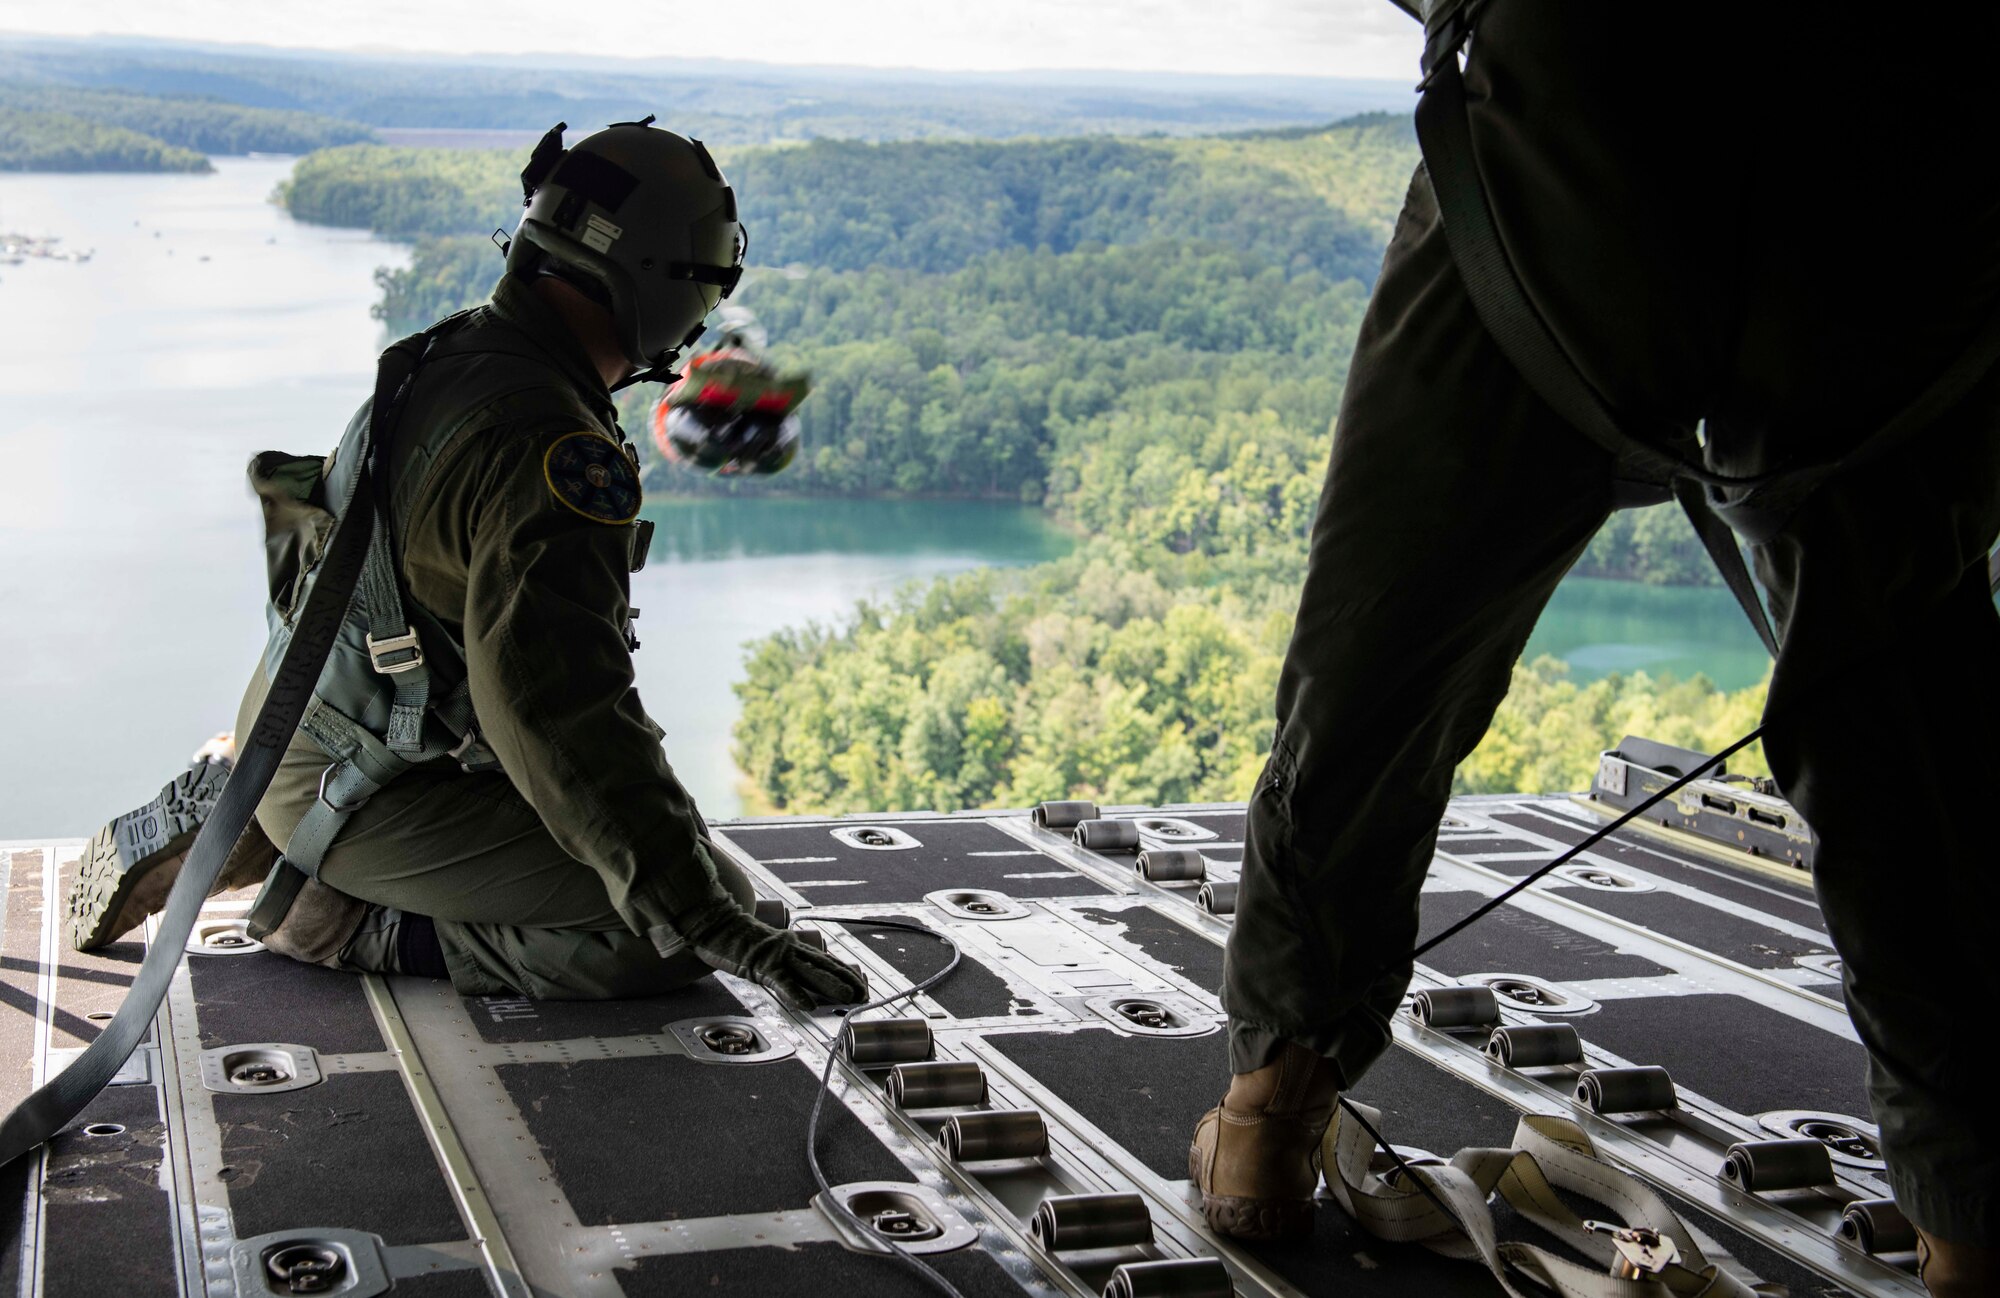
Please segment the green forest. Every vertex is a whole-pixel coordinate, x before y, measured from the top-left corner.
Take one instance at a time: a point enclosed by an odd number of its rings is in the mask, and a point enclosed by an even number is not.
[[[63,113],[27,111],[0,104],[0,170],[71,172],[206,172],[213,169],[203,153],[178,147],[141,133]]]
[[[210,171],[206,155],[258,152],[301,153],[371,138],[370,128],[309,113],[242,106],[213,99],[143,95],[119,90],[58,86],[0,78],[0,170],[83,171]]]
[[[768,328],[778,360],[814,374],[800,462],[770,484],[724,484],[652,465],[654,490],[963,495],[1034,501],[1081,538],[1075,553],[1050,565],[943,580],[860,609],[843,625],[790,630],[751,647],[737,741],[752,807],[788,811],[1011,805],[1070,794],[1114,802],[1243,798],[1268,751],[1272,700],[1354,335],[1416,152],[1407,121],[1376,115],[1321,129],[1211,138],[812,144],[724,153],[751,234],[753,267],[737,296]],[[485,233],[519,217],[518,156],[354,146],[304,158],[281,196],[296,215],[418,239],[410,268],[382,273],[379,315],[400,331],[484,297],[501,267]],[[1697,747],[1744,729],[1761,693],[1627,675],[1581,685],[1550,659],[1522,666],[1499,722],[1458,776],[1461,791],[1569,789],[1587,784],[1597,751],[1628,730]],[[1711,580],[1697,541],[1670,509],[1621,514],[1591,548],[1582,572],[1655,583]]]

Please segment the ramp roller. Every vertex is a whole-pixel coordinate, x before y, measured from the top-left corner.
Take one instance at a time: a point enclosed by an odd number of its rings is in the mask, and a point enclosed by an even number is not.
[[[985,1102],[988,1085],[983,1071],[976,1063],[953,1061],[897,1064],[891,1071],[885,1088],[891,1102],[904,1109],[921,1109],[976,1105]]]
[[[1030,814],[1035,826],[1052,830],[1074,830],[1081,822],[1098,818],[1098,807],[1093,801],[1045,801],[1037,805]]]
[[[1140,851],[1140,833],[1137,825],[1130,820],[1100,819],[1083,820],[1075,826],[1074,837],[1077,844],[1091,851],[1122,853]]]
[[[850,1023],[846,1052],[852,1062],[864,1068],[929,1060],[934,1048],[929,1024],[923,1019],[885,1019]]]
[[[1206,860],[1198,850],[1190,848],[1156,848],[1139,852],[1137,871],[1141,877],[1152,882],[1169,882],[1200,881],[1206,877]]]
[[[1043,1116],[1036,1110],[1000,1110],[957,1115],[948,1121],[939,1133],[939,1142],[950,1157],[961,1162],[1040,1157],[1049,1153],[1049,1140]]]
[[[1227,1268],[1217,1257],[1128,1263],[1117,1267],[1103,1292],[1103,1298],[1231,1298],[1235,1291]]]
[[[1892,1199],[1856,1200],[1845,1207],[1838,1235],[1869,1254],[1915,1251],[1918,1246],[1916,1230]]]
[[[1567,1024],[1525,1024],[1496,1027],[1488,1039],[1485,1052],[1503,1067],[1515,1068],[1557,1066],[1581,1062],[1583,1054],[1581,1041],[1574,1027]]]
[[[1575,1097],[1596,1114],[1611,1114],[1672,1109],[1677,1107],[1677,1095],[1671,1076],[1665,1068],[1654,1066],[1590,1069],[1580,1075]]]
[[[1829,1151],[1821,1141],[1807,1138],[1738,1142],[1727,1149],[1721,1176],[1747,1191],[1762,1192],[1812,1188],[1834,1183],[1835,1176]]]
[[[1480,1027],[1500,1023],[1498,1000],[1492,988],[1482,985],[1424,989],[1414,994],[1411,1010],[1419,1021],[1430,1027],[1441,1029]]]
[[[1094,1249],[1151,1243],[1153,1236],[1153,1224],[1143,1196],[1135,1193],[1055,1196],[1041,1202],[1030,1224],[1035,1239],[1049,1252]]]
[[[1202,884],[1197,895],[1197,902],[1203,910],[1216,915],[1232,915],[1236,907],[1237,891],[1238,886],[1235,882],[1222,880],[1210,880]]]

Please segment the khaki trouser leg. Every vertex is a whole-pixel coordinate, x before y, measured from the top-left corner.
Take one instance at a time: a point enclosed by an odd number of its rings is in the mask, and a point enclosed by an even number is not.
[[[1389,1021],[1408,982],[1418,922],[1417,900],[1456,767],[1485,731],[1542,605],[1613,506],[1615,468],[1609,456],[1561,423],[1524,385],[1479,325],[1449,259],[1426,177],[1419,171],[1361,332],[1315,529],[1299,616],[1280,680],[1274,753],[1251,798],[1247,848],[1225,973],[1233,1071],[1245,1073],[1272,1062],[1288,1038],[1334,1059],[1350,1086],[1389,1043]]]
[[[1869,1058],[1867,1082],[1895,1197],[1908,1218],[1933,1235],[1989,1256],[2000,1243],[2000,1123],[1992,1103],[1992,1067],[1978,1026],[2000,998],[2000,974],[1990,956],[1992,918],[2000,909],[2000,876],[1992,869],[1988,798],[1999,781],[2000,623],[1987,582],[1986,553],[2000,527],[2000,377],[1919,442],[1922,455],[1869,469],[1863,480],[1831,482],[1811,499],[1787,532],[1755,554],[1785,638],[1772,686],[1765,750],[1780,786],[1820,836],[1813,878],[1829,932],[1842,958],[1848,1007]]]
[[[708,974],[708,967],[689,952],[662,959],[648,939],[630,932],[612,906],[597,871],[565,854],[501,773],[475,774],[414,770],[370,799],[350,820],[320,866],[320,883],[349,897],[406,914],[431,917],[456,990],[471,995],[509,993],[546,999],[609,999],[658,994]],[[375,930],[360,924],[340,963],[347,968],[394,958],[391,919],[374,915]],[[724,854],[707,846],[722,884],[747,907],[755,898],[754,886]]]

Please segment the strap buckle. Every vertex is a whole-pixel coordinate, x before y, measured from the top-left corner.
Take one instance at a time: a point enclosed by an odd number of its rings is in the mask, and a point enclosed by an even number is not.
[[[336,762],[328,765],[322,773],[319,781],[317,798],[319,803],[335,814],[346,815],[360,808],[367,800],[366,796],[350,804],[338,805],[330,801],[327,795],[327,783],[344,764]]]
[[[1639,1279],[1658,1275],[1680,1261],[1678,1246],[1671,1237],[1649,1227],[1624,1227],[1601,1221],[1587,1220],[1582,1223],[1584,1231],[1608,1235],[1619,1255],[1612,1264],[1611,1276],[1621,1279]]]
[[[466,773],[480,773],[499,768],[500,763],[488,749],[481,755],[473,755],[474,748],[484,749],[484,740],[475,727],[469,726],[457,745],[449,750],[447,755],[456,760]]]
[[[413,626],[407,626],[405,635],[389,637],[378,642],[372,635],[363,635],[372,666],[378,673],[393,675],[423,667],[425,661],[419,638]],[[409,657],[403,661],[385,662],[386,657],[400,653],[409,653]]]

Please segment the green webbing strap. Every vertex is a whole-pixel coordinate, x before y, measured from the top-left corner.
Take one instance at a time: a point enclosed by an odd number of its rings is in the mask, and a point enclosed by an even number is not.
[[[181,868],[143,962],[119,1010],[96,1039],[70,1065],[23,1100],[0,1125],[0,1166],[31,1152],[73,1120],[110,1082],[143,1038],[166,993],[202,906],[234,847],[249,824],[305,712],[341,627],[361,572],[375,515],[376,498],[369,479],[385,469],[394,419],[430,339],[426,333],[403,340],[382,353],[370,413],[369,445],[320,564],[320,569],[263,704],[248,731],[239,735],[234,769]]]
[[[1730,526],[1714,508],[1701,484],[1677,477],[1672,483],[1675,497],[1738,604],[1743,609],[1768,652],[1774,658],[1778,655],[1779,643],[1766,609]]]
[[[414,754],[422,745],[423,718],[429,699],[430,675],[422,641],[412,620],[406,616],[389,534],[393,525],[385,507],[375,522],[366,560],[360,596],[369,624],[368,641],[371,663],[376,671],[390,677],[395,687],[386,739],[391,749]]]
[[[430,711],[445,727],[451,740],[421,739],[413,751],[399,752],[316,694],[299,727],[334,759],[323,774],[318,795],[285,844],[285,860],[314,879],[328,849],[352,813],[387,784],[418,763],[451,754],[463,760],[474,751],[485,752],[475,736],[468,686],[463,683]]]

